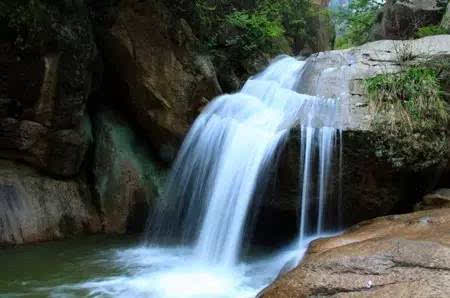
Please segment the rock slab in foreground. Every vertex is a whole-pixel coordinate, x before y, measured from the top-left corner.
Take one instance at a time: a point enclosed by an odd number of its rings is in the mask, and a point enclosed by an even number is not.
[[[316,241],[312,243],[308,253],[301,265],[278,280],[263,292],[260,297],[271,298],[323,296],[344,297],[450,297],[450,209],[436,209],[403,215],[384,217],[364,222],[355,226],[340,236]]]

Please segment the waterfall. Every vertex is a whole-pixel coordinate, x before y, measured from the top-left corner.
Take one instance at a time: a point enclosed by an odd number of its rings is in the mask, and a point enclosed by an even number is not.
[[[327,199],[329,195],[328,183],[331,176],[332,162],[338,129],[333,128],[336,117],[336,100],[318,98],[298,93],[296,90],[305,62],[286,56],[278,57],[263,73],[249,79],[238,93],[218,97],[208,105],[194,123],[181,148],[168,180],[165,193],[157,204],[156,213],[151,216],[147,234],[151,243],[174,243],[193,247],[195,257],[203,262],[228,266],[232,266],[238,263],[241,252],[245,224],[251,203],[263,179],[269,175],[269,169],[274,166],[276,152],[280,145],[284,143],[291,129],[300,123],[301,129],[301,209],[300,238],[324,232],[328,226],[326,210],[328,206]],[[316,219],[314,233],[310,222]],[[313,175],[317,175],[318,182],[313,182]],[[315,184],[319,190],[312,189]]]
[[[240,92],[219,97],[206,106],[194,123],[184,142],[174,163],[163,194],[152,206],[146,233],[147,241],[144,245],[123,250],[112,249],[110,258],[104,261],[113,264],[119,273],[107,278],[57,287],[52,296],[99,296],[114,297],[197,298],[201,297],[246,298],[254,297],[281,273],[296,266],[306,251],[309,240],[340,230],[342,222],[341,208],[342,200],[340,180],[343,148],[342,133],[339,129],[339,100],[302,94],[302,75],[308,71],[304,62],[284,55],[278,58],[265,70],[247,81]],[[259,249],[246,240],[278,221],[271,216],[286,213],[292,229],[298,221],[298,240],[294,237],[270,254],[260,254],[253,250],[244,255],[243,248]],[[278,185],[278,174],[294,175],[285,186]],[[273,196],[278,190],[287,189],[283,196]],[[258,210],[274,214],[258,214]],[[272,207],[284,210],[273,212]]]

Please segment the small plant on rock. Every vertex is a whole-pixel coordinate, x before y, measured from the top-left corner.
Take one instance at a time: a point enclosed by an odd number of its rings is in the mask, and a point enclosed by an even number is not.
[[[419,170],[440,162],[446,158],[448,149],[447,131],[450,118],[449,114],[450,110],[449,104],[443,99],[439,77],[439,70],[422,65],[413,65],[402,69],[399,73],[381,74],[365,80],[365,86],[370,102],[370,106],[375,115],[373,121],[374,128],[378,135],[376,146],[378,156],[388,159],[395,166],[401,167],[406,166]]]

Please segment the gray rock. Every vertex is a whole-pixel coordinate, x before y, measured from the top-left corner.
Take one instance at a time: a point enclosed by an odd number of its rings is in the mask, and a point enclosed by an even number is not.
[[[373,115],[370,111],[365,89],[362,83],[364,79],[378,74],[398,72],[402,69],[398,62],[398,57],[405,46],[415,59],[411,63],[422,61],[426,57],[437,59],[450,56],[450,35],[441,35],[410,41],[377,41],[353,49],[332,51],[315,54],[308,59],[298,88],[303,93],[330,98],[338,98],[341,103],[340,112],[340,123],[343,130],[343,163],[342,176],[343,216],[346,225],[354,224],[362,220],[388,214],[411,207],[424,194],[418,191],[415,195],[411,195],[411,185],[421,191],[431,191],[435,185],[439,171],[446,166],[446,161],[432,155],[429,160],[420,159],[421,170],[414,169],[403,163],[395,163],[391,160],[381,158],[374,144],[377,136],[372,127]],[[282,201],[274,205],[290,206],[291,210],[297,208],[299,193],[297,182],[298,177],[298,145],[299,131],[294,131],[288,146],[292,153],[283,153],[281,167],[278,171],[278,176],[285,178],[278,181],[280,188],[284,189],[278,198]],[[450,155],[450,147],[446,150]],[[446,156],[444,151],[442,158]]]
[[[24,165],[10,161],[0,160],[0,245],[12,245],[44,241],[59,239],[81,234],[100,232],[102,228],[100,219],[90,197],[88,187],[82,182],[62,180],[57,180],[47,177]]]

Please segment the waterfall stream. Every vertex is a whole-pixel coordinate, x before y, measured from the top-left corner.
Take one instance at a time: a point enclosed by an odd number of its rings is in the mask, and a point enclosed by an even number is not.
[[[339,229],[339,206],[341,201],[339,179],[342,147],[341,134],[338,128],[339,117],[338,104],[335,99],[325,99],[303,94],[298,90],[305,62],[286,56],[278,57],[266,70],[247,81],[240,92],[215,98],[203,111],[194,123],[181,148],[168,179],[165,192],[153,208],[155,212],[150,216],[146,233],[146,244],[141,247],[117,252],[114,262],[127,271],[126,275],[97,280],[58,289],[57,294],[80,290],[87,291],[91,295],[102,295],[108,297],[252,297],[276,278],[280,271],[292,268],[302,257],[310,240]],[[246,230],[251,208],[259,208],[254,203],[255,196],[262,196],[263,189],[270,179],[272,170],[277,168],[277,152],[286,144],[292,129],[297,129],[300,135],[298,202],[298,240],[292,239],[291,244],[270,254],[260,254],[256,257],[243,258],[243,248],[247,239]]]
[[[253,197],[258,180],[267,175],[264,171],[269,169],[277,147],[283,142],[298,116],[301,108],[312,97],[294,92],[297,79],[305,63],[290,57],[281,57],[261,74],[249,80],[239,93],[223,96],[216,99],[206,108],[194,124],[183,145],[170,177],[166,193],[162,199],[165,204],[153,218],[149,233],[151,237],[156,237],[156,244],[162,237],[173,236],[180,233],[183,242],[195,241],[195,252],[199,259],[231,266],[238,263],[245,220]]]

